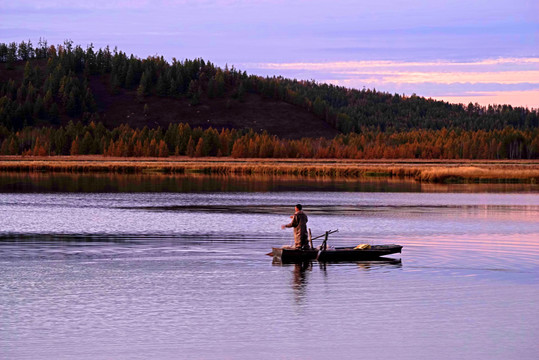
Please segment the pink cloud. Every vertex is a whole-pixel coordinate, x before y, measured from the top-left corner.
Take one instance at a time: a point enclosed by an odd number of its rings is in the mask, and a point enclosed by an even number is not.
[[[539,91],[532,88],[539,89],[539,58],[534,57],[526,58],[500,58],[461,62],[441,61],[410,62],[402,61],[348,61],[326,62],[270,63],[252,65],[250,67],[279,71],[301,72],[304,77],[317,79],[319,81],[352,88],[372,87],[384,91],[391,89],[407,89],[427,97],[432,97],[453,102],[489,104],[511,104],[517,106],[524,106],[539,108]],[[457,84],[462,93],[454,93],[454,89]],[[429,87],[428,91],[422,93],[413,89],[425,89]],[[476,89],[466,89],[466,84],[473,85]],[[450,94],[446,96],[434,96],[443,93]],[[478,91],[478,87],[484,89]],[[483,90],[489,87],[489,91]],[[511,90],[506,89],[511,86]]]
[[[521,66],[526,64],[539,65],[539,58],[531,57],[533,58],[505,58],[487,59],[476,61],[461,62],[441,61],[414,62],[378,60],[372,61],[347,61],[325,62],[305,62],[283,63],[269,63],[249,64],[253,67],[268,69],[297,70],[335,71],[352,71],[358,69],[381,68],[401,68],[418,67],[422,68],[429,67],[441,68],[480,67],[503,65]]]
[[[480,83],[487,84],[491,83],[502,84],[539,83],[539,70],[532,70],[528,71],[511,71],[489,72],[453,72],[447,71],[443,72],[397,71],[380,71],[376,72],[370,71],[337,71],[332,73],[346,75],[352,78],[356,77],[367,82],[379,82],[403,84],[434,83],[442,84],[469,83],[475,84]]]
[[[482,92],[475,92],[469,95],[465,94],[457,95],[437,96],[433,98],[446,101],[453,103],[460,103],[467,104],[471,102],[474,103],[479,103],[480,105],[499,104],[510,104],[513,106],[519,106],[539,109],[539,90],[530,90],[526,91],[504,91]]]

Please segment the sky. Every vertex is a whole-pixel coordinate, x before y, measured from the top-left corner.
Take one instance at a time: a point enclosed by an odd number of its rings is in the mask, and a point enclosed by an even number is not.
[[[25,41],[30,39],[35,45],[41,36],[53,45],[68,39],[84,47],[91,43],[98,48],[108,45],[141,58],[153,55],[163,55],[167,60],[203,57],[219,66],[233,66],[252,74],[313,80],[360,89],[366,88],[407,95],[415,94],[457,103],[502,104],[539,108],[539,0],[533,0],[367,0],[287,0],[96,0],[90,1],[68,0],[0,0],[0,42]]]

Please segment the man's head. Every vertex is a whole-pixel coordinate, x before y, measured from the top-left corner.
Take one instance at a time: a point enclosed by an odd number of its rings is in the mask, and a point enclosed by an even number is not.
[[[297,204],[296,206],[295,204],[295,209],[296,211],[300,211],[302,210],[302,206],[301,204]]]

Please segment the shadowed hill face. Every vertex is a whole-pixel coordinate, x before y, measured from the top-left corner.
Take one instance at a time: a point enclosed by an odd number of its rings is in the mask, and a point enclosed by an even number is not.
[[[333,138],[340,133],[321,119],[301,108],[282,101],[265,98],[256,94],[247,94],[242,101],[228,97],[210,99],[203,97],[198,105],[192,105],[188,99],[152,96],[147,96],[141,101],[137,99],[136,92],[123,89],[116,94],[111,94],[107,82],[97,77],[92,77],[90,85],[98,106],[98,110],[102,122],[108,128],[116,127],[122,124],[128,124],[133,127],[158,127],[167,128],[169,123],[188,123],[191,127],[243,129],[252,129],[258,132],[266,131],[281,138],[298,139],[303,137],[322,138]]]
[[[243,129],[252,129],[258,132],[266,131],[281,138],[298,139],[303,137],[322,138],[333,138],[340,133],[322,119],[302,108],[282,101],[269,98],[256,94],[246,94],[241,101],[230,96],[210,99],[204,93],[200,99],[200,103],[194,106],[187,97],[174,98],[152,95],[139,99],[135,90],[118,89],[115,93],[110,91],[110,76],[91,75],[88,83],[96,102],[99,119],[106,127],[111,129],[123,124],[141,128],[145,126],[152,128],[159,126],[166,129],[169,123],[188,123],[191,127]],[[12,70],[7,70],[4,64],[0,64],[0,86],[13,79],[17,87],[24,78],[25,61],[17,61]],[[47,59],[30,60],[31,67],[38,67],[44,75],[46,71]],[[78,120],[60,112],[56,125],[65,125],[71,120]],[[38,120],[35,125],[51,125],[46,121]]]

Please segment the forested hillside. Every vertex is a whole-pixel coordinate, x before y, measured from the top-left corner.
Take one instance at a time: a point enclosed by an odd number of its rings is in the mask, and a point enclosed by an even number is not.
[[[371,158],[390,157],[441,158],[535,158],[539,156],[538,139],[539,115],[537,109],[515,108],[508,105],[488,106],[451,104],[413,95],[408,97],[366,89],[358,90],[279,77],[265,78],[248,74],[232,67],[222,69],[202,59],[166,62],[162,57],[138,58],[115,49],[74,46],[70,41],[52,47],[42,40],[36,46],[29,42],[0,44],[0,108],[0,141],[3,154],[37,153],[42,154],[99,153],[129,156],[157,155],[166,156],[170,154],[198,156],[217,155],[276,157],[334,157]],[[176,130],[188,126],[190,135],[171,135],[171,123]],[[196,151],[201,138],[206,141]],[[173,139],[182,137],[182,145]]]

